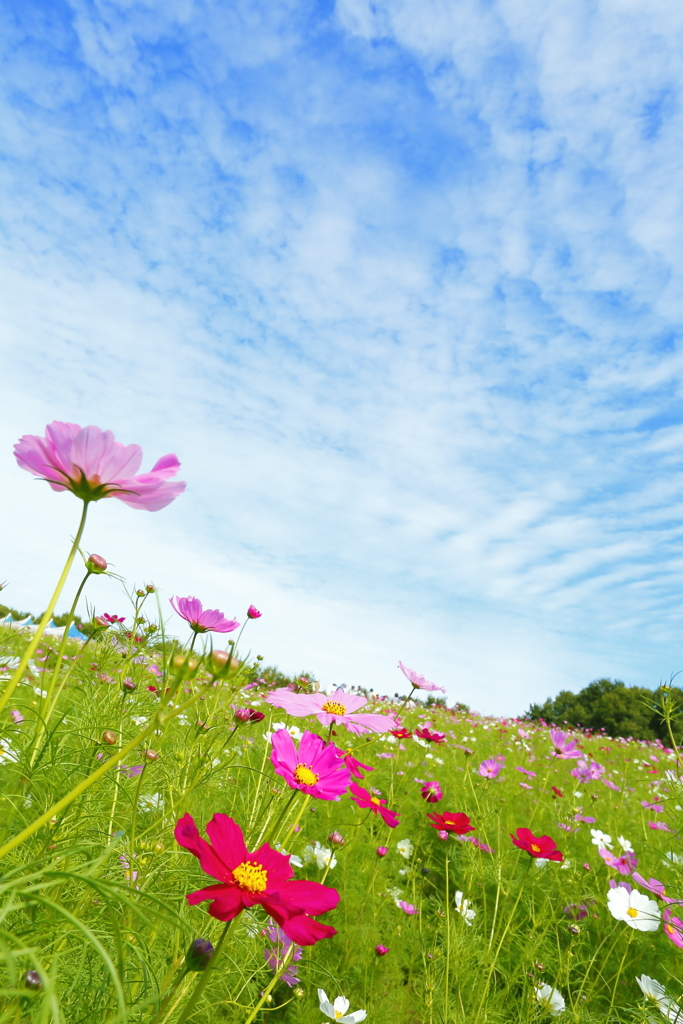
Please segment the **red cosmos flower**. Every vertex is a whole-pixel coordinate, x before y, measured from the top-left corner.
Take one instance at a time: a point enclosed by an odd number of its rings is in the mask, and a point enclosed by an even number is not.
[[[444,733],[434,732],[427,728],[418,728],[414,731],[416,736],[421,739],[439,744],[445,743],[446,737]]]
[[[513,844],[529,853],[531,857],[557,861],[563,861],[563,854],[556,848],[554,840],[547,836],[535,837],[528,828],[519,827],[516,836],[511,834]]]
[[[434,827],[441,831],[453,832],[457,834],[462,835],[475,830],[469,818],[466,814],[459,812],[447,812],[442,815],[435,813],[428,813],[427,816]]]
[[[239,825],[230,817],[220,813],[214,815],[205,828],[211,843],[201,837],[191,816],[187,813],[178,821],[174,833],[177,842],[197,857],[203,870],[220,882],[185,896],[191,906],[210,900],[209,914],[218,920],[230,921],[245,909],[260,904],[291,940],[299,945],[312,945],[318,941],[336,934],[336,929],[311,919],[308,914],[320,914],[335,908],[340,900],[336,889],[314,882],[293,879],[288,856],[279,853],[266,843],[253,853],[248,852]]]
[[[392,828],[396,827],[399,823],[399,819],[395,812],[391,811],[386,806],[386,801],[371,793],[365,789],[352,782],[349,788],[349,793],[358,806],[363,809],[367,808],[373,811],[374,814],[379,814],[387,825]]]
[[[563,798],[563,794],[561,790],[554,786],[551,787],[553,794],[553,799],[559,798]]]
[[[404,727],[399,728],[391,731],[391,735],[392,735],[399,739],[408,739],[412,738],[412,733]]]

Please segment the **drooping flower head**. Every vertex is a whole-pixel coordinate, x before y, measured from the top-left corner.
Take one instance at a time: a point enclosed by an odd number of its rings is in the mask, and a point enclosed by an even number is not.
[[[360,734],[371,731],[379,733],[391,731],[397,724],[393,718],[386,715],[370,713],[357,713],[359,709],[367,703],[366,698],[357,694],[347,693],[340,688],[329,695],[322,693],[302,694],[293,692],[285,688],[279,688],[264,698],[268,703],[281,708],[294,717],[304,717],[310,715],[316,715],[320,723],[326,726],[333,724],[343,724],[351,733]]]
[[[201,837],[191,816],[186,813],[177,823],[174,834],[177,842],[197,857],[203,870],[218,880],[218,884],[190,893],[186,898],[191,906],[210,900],[209,914],[218,920],[230,921],[247,908],[260,904],[291,940],[299,945],[311,945],[336,933],[334,928],[314,920],[309,915],[318,915],[335,908],[340,900],[336,889],[314,882],[293,879],[289,857],[278,852],[266,843],[251,854],[247,849],[239,825],[227,815],[216,813],[205,827],[211,843]]]
[[[390,810],[386,805],[386,800],[382,799],[378,796],[359,786],[355,782],[351,782],[349,789],[350,796],[360,808],[371,810],[375,815],[379,814],[387,825],[392,828],[396,827],[399,823],[399,819],[396,813]]]
[[[658,929],[661,914],[657,903],[638,890],[621,884],[609,890],[607,894],[608,909],[613,917],[628,924],[631,928],[641,931],[654,931]]]
[[[399,661],[398,666],[404,675],[411,683],[413,687],[421,690],[434,692],[435,691],[446,692],[444,687],[439,686],[430,682],[423,676],[405,666]]]
[[[552,729],[550,732],[550,738],[554,751],[554,757],[561,759],[581,758],[581,751],[576,748],[576,740],[568,736],[568,734],[560,730]]]
[[[478,772],[482,777],[493,780],[497,777],[501,770],[501,765],[495,760],[491,758],[483,761],[478,768]]]
[[[175,476],[181,467],[176,455],[170,454],[160,458],[149,473],[136,475],[142,462],[142,449],[137,445],[124,445],[115,441],[113,433],[94,426],[81,427],[76,424],[54,421],[46,427],[45,436],[23,435],[14,447],[14,453],[20,467],[48,482],[54,491],[70,490],[78,497],[87,502],[113,497],[136,509],[154,511],[164,508],[183,492],[186,486],[184,482],[168,483],[169,478]]]
[[[663,910],[662,916],[664,933],[671,942],[680,949],[683,949],[683,920],[673,914],[673,911],[668,907]]]
[[[224,633],[232,632],[239,627],[240,623],[235,620],[227,620],[222,612],[217,609],[203,609],[202,603],[194,597],[183,598],[175,596],[169,600],[177,614],[187,622],[195,633],[215,632]]]
[[[423,785],[421,789],[421,795],[426,801],[431,803],[440,801],[444,795],[438,781],[434,780]]]
[[[294,741],[287,730],[283,729],[272,734],[271,739],[272,746],[271,761],[277,774],[284,778],[289,786],[294,789],[299,789],[318,799],[329,800],[338,800],[348,787],[351,780],[350,772],[339,757],[340,751],[332,744],[327,744],[317,735],[308,731],[303,734],[297,751]]]
[[[555,842],[551,837],[545,836],[536,837],[528,828],[520,827],[517,831],[516,835],[511,834],[513,844],[519,848],[529,853],[531,857],[555,861],[563,861],[563,855],[556,847]]]
[[[442,815],[434,813],[428,813],[427,816],[434,827],[441,831],[452,832],[461,835],[474,831],[474,829],[469,818],[466,814],[459,812],[447,812]]]

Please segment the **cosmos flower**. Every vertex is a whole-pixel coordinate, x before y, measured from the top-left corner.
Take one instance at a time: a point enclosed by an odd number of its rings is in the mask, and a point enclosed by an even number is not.
[[[302,950],[292,942],[282,929],[277,926],[273,926],[265,928],[262,933],[272,945],[264,949],[264,958],[266,963],[275,975],[280,970],[292,946],[294,947],[289,965],[280,977],[283,982],[291,988],[299,984],[298,969],[294,964],[302,958]]]
[[[683,949],[683,919],[673,915],[673,911],[668,907],[663,910],[662,916],[663,924],[663,930],[666,935],[679,949]]]
[[[471,926],[477,912],[473,909],[472,910],[470,901],[466,899],[461,891],[456,891],[454,899],[455,909],[463,918],[468,926]]]
[[[323,989],[318,989],[319,1006],[320,1011],[338,1024],[357,1024],[366,1018],[367,1014],[365,1010],[358,1010],[351,1013],[347,1012],[350,1004],[348,999],[342,996],[337,997],[332,1005]]]
[[[547,836],[542,836],[538,837],[534,836],[528,828],[521,827],[517,829],[517,835],[511,834],[513,844],[519,848],[529,853],[532,858],[541,858],[546,860],[563,861],[563,855],[556,847],[554,840]]]
[[[299,789],[318,799],[329,800],[338,800],[350,784],[351,778],[348,768],[341,762],[338,749],[332,744],[327,744],[316,733],[304,732],[297,751],[294,741],[287,730],[283,729],[272,734],[271,741],[273,748],[270,759],[277,774],[284,778],[289,786],[294,789]]]
[[[186,813],[175,826],[176,842],[197,857],[203,870],[217,879],[218,883],[188,894],[186,898],[191,906],[210,900],[209,914],[218,920],[230,921],[247,908],[260,904],[291,940],[299,945],[311,945],[336,933],[335,929],[314,920],[308,915],[318,915],[335,908],[340,900],[336,890],[316,882],[293,880],[289,857],[278,852],[266,843],[252,853],[247,850],[239,824],[227,815],[216,813],[205,827],[211,843],[201,837],[191,816]]]
[[[593,761],[589,762],[583,758],[577,762],[577,767],[572,770],[571,775],[585,782],[589,782],[601,778],[605,771],[603,766]]]
[[[405,859],[409,859],[413,852],[413,845],[409,839],[403,839],[396,844],[399,854]]]
[[[414,736],[427,742],[432,742],[438,744],[444,744],[446,739],[445,734],[430,730],[431,729],[424,727],[426,728],[417,728],[415,731]]]
[[[645,997],[655,1003],[663,1016],[670,1020],[675,1021],[680,1016],[676,1002],[667,994],[664,986],[656,980],[644,974],[635,979]]]
[[[545,983],[544,985],[534,988],[537,1000],[544,1005],[547,1010],[554,1016],[558,1015],[564,1011],[566,1006],[564,999],[558,990]]]
[[[399,739],[411,739],[413,734],[403,727],[399,728],[391,731],[391,735]]]
[[[394,718],[386,715],[370,713],[358,713],[358,709],[367,703],[366,698],[358,694],[351,694],[339,689],[328,695],[323,693],[303,694],[293,692],[285,688],[279,688],[264,698],[268,703],[281,708],[294,717],[303,717],[315,714],[322,725],[342,724],[352,733],[361,734],[372,731],[378,733],[391,731],[397,724]]]
[[[635,888],[630,891],[624,886],[619,885],[609,890],[607,894],[607,902],[610,913],[617,920],[627,923],[631,928],[641,931],[654,931],[658,929],[661,914],[657,903]]]
[[[612,837],[598,829],[589,829],[592,837],[591,841],[594,846],[610,848],[613,843]]]
[[[550,732],[550,738],[554,751],[554,756],[559,759],[564,759],[581,758],[581,754],[580,750],[576,749],[576,740],[568,736],[568,734],[560,730],[552,729]]]
[[[355,782],[351,782],[349,789],[350,796],[360,808],[372,810],[375,815],[379,814],[387,825],[392,828],[396,827],[399,823],[399,819],[396,813],[388,809],[386,805],[386,801],[368,791],[362,787],[358,786]]]
[[[406,667],[399,661],[398,666],[404,675],[411,683],[414,688],[426,691],[438,691],[445,693],[445,688],[432,683],[427,680],[413,670]]]
[[[419,909],[413,905],[403,900],[395,899],[395,904],[408,915],[415,915],[420,913]]]
[[[194,597],[183,598],[175,596],[169,600],[173,608],[180,617],[187,621],[191,629],[196,633],[214,632],[225,633],[231,632],[239,627],[240,623],[235,620],[227,620],[221,611],[214,609],[203,609],[202,603]]]
[[[440,801],[444,795],[438,782],[439,781],[431,781],[424,784],[421,789],[421,795],[426,801],[431,803]]]
[[[328,867],[330,871],[336,866],[337,860],[330,849],[324,847],[317,839],[313,844],[309,844],[305,847],[303,855],[303,864],[315,863],[319,870],[323,870]]]
[[[366,765],[354,757],[351,749],[339,751],[339,755],[343,758],[344,763],[354,777],[358,779],[362,779],[364,770],[366,772],[374,770],[372,766]]]
[[[167,455],[158,460],[150,472],[136,475],[142,462],[142,449],[137,445],[124,445],[115,441],[113,433],[94,426],[81,427],[76,424],[54,421],[46,427],[45,436],[24,435],[14,447],[14,453],[20,467],[48,482],[54,491],[69,490],[86,503],[113,496],[135,509],[154,511],[164,508],[183,492],[186,486],[184,482],[169,483],[165,481],[177,474],[181,464],[174,454]]]
[[[247,617],[250,619],[256,619],[261,617],[262,613],[252,605],[250,605],[247,610]]]
[[[493,780],[497,777],[501,770],[501,765],[494,759],[490,758],[483,761],[478,768],[478,772],[482,777]]]
[[[621,874],[626,875],[631,874],[638,863],[634,853],[630,851],[626,852],[617,858],[612,852],[602,846],[598,851],[599,854],[608,866],[616,870]]]
[[[428,812],[427,817],[435,828],[449,832],[453,832],[461,835],[475,830],[468,816],[461,812],[446,812],[442,815]]]
[[[379,944],[375,947],[375,951],[378,956],[384,956],[390,951],[388,947]]]

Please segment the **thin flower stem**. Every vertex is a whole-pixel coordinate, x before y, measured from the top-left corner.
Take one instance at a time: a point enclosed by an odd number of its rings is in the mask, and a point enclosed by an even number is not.
[[[445,1002],[444,1021],[449,1022],[450,970],[451,934],[450,902],[449,883],[449,856],[448,847],[446,847],[445,856],[445,878],[446,900],[446,955],[445,978]]]
[[[532,858],[530,856],[527,866],[527,870],[521,883],[519,891],[514,904],[507,918],[506,924],[499,941],[486,977],[484,988],[477,1010],[476,1020],[479,1020],[479,1015],[487,995],[493,973],[495,969],[500,952],[505,939],[524,891],[525,882],[527,881]]]
[[[612,1009],[616,998],[617,988],[625,960],[628,954],[633,936],[633,932],[631,929],[627,943],[616,974],[610,1003],[606,1020],[610,1018]]]
[[[88,506],[88,502],[84,501],[83,509],[78,529],[70,552],[52,597],[31,641],[23,655],[0,700],[0,712],[2,712],[11,698],[22,677],[28,663],[37,649],[45,629],[50,621],[55,607],[69,574],[82,537],[86,521]]]
[[[310,795],[306,794],[299,809],[299,812],[295,820],[289,828],[282,840],[280,845],[284,846],[287,842],[291,834],[293,833],[301,818],[311,799]]]
[[[195,1006],[207,985],[211,974],[216,968],[222,953],[224,942],[232,921],[227,921],[225,926],[209,962],[200,977],[176,1024],[184,1024],[189,1018]]]
[[[293,957],[296,947],[293,943],[288,950],[282,962],[281,968],[275,975],[263,993],[259,1001],[247,1018],[244,1024],[251,1024],[277,982],[285,972]],[[182,1024],[182,1020],[177,1023]]]

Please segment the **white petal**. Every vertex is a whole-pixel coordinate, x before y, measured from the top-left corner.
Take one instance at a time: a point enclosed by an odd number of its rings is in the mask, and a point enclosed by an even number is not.
[[[335,1016],[338,1020],[345,1014],[347,1013],[350,1004],[348,999],[343,996],[338,996],[334,1002],[334,1010]]]
[[[359,1010],[345,1016],[339,1020],[338,1024],[356,1024],[366,1018],[367,1014],[366,1010]]]
[[[334,1020],[335,1018],[335,1013],[333,1005],[330,1002],[324,990],[318,988],[319,1007],[322,1012]]]

